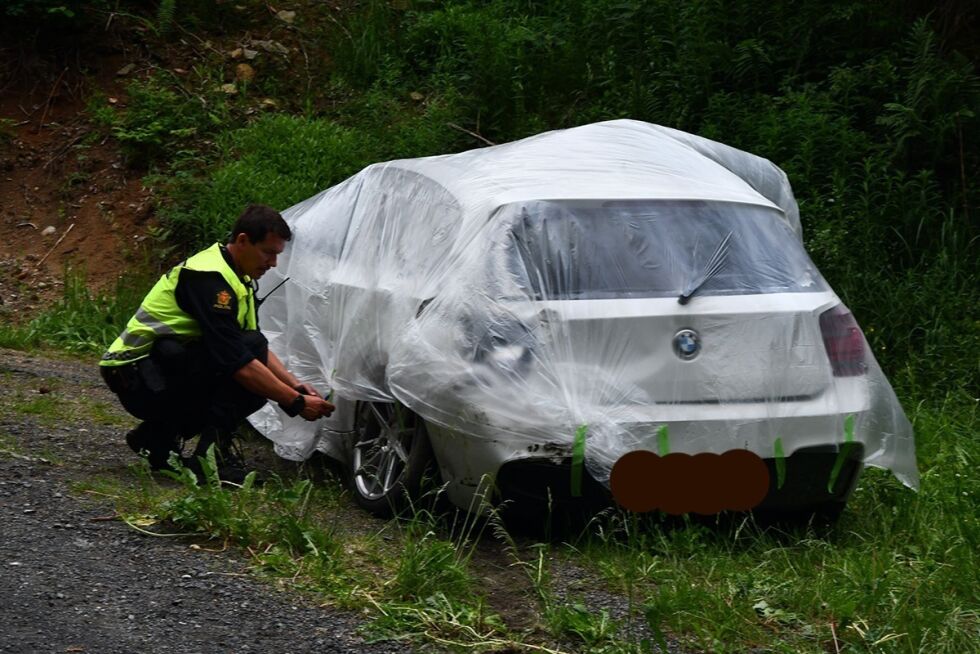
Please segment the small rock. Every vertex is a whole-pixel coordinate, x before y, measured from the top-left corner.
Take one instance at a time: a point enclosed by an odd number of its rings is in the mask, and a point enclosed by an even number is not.
[[[249,60],[253,60],[258,55],[258,51],[246,48],[244,47],[243,52],[245,59]]]
[[[246,63],[240,63],[235,68],[235,72],[236,80],[242,82],[251,82],[255,77],[256,73],[253,67]]]
[[[296,15],[295,11],[284,10],[280,10],[276,15],[278,19],[290,25],[294,23]]]
[[[118,103],[118,99],[114,97],[108,97],[107,99],[108,103],[114,105]]]
[[[44,236],[48,236],[53,234],[56,232],[56,228],[53,226],[47,226],[46,228],[42,230],[41,235]]]
[[[125,76],[130,74],[136,67],[134,63],[129,63],[124,66],[115,73],[119,76]]]

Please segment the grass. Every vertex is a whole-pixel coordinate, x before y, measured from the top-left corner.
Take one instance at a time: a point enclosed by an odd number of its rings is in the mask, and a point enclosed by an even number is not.
[[[78,415],[82,416],[85,421],[98,426],[117,427],[129,427],[134,423],[135,419],[128,415],[116,405],[97,400],[81,397],[78,402]]]
[[[351,523],[352,505],[336,482],[284,477],[235,489],[212,482],[198,487],[186,475],[162,484],[137,466],[133,478],[92,481],[78,489],[113,498],[119,513],[138,530],[186,535],[209,550],[233,546],[251,561],[256,573],[288,587],[312,593],[335,606],[367,612],[367,637],[400,639],[479,651],[519,647],[582,652],[646,652],[671,635],[691,648],[722,652],[759,648],[766,651],[968,652],[980,627],[977,547],[980,525],[975,509],[980,483],[975,473],[980,455],[976,397],[952,392],[937,404],[922,402],[909,412],[917,437],[922,488],[918,495],[900,486],[887,472],[867,470],[839,524],[831,530],[811,526],[766,528],[749,520],[667,521],[611,511],[595,519],[583,532],[536,544],[509,534],[502,523],[419,508],[380,527],[368,519],[352,531],[338,529]],[[508,551],[513,568],[526,572],[525,600],[537,616],[536,629],[515,628],[484,593],[480,579],[487,571],[476,546]],[[83,397],[64,401],[60,387],[45,395],[15,392],[6,406],[43,424],[79,419],[100,424],[121,419],[119,411]],[[596,588],[626,598],[629,615],[616,617],[590,604],[588,592]],[[570,567],[587,571],[586,585],[563,588],[559,572]],[[0,440],[1,449],[20,452],[10,438]]]
[[[32,418],[45,426],[61,425],[73,422],[77,419],[76,403],[57,392],[51,392],[40,395],[35,389],[14,391],[15,400],[12,407],[14,413],[20,416]]]
[[[161,486],[140,471],[136,479],[88,489],[113,496],[119,511],[137,529],[189,534],[205,547],[234,546],[251,560],[257,573],[342,607],[366,611],[371,618],[365,632],[372,638],[395,638],[470,650],[533,647],[580,652],[646,652],[671,634],[692,648],[721,652],[756,648],[764,651],[969,652],[980,630],[977,494],[978,438],[977,399],[964,390],[948,392],[940,401],[921,399],[935,393],[939,364],[912,359],[897,383],[915,429],[923,489],[916,495],[880,471],[868,470],[836,529],[765,529],[750,521],[676,524],[611,512],[565,543],[549,542],[519,546],[501,530],[493,547],[511,548],[514,565],[524,570],[539,626],[534,632],[515,631],[480,592],[475,543],[485,536],[471,523],[462,530],[443,517],[421,510],[383,527],[391,542],[377,533],[342,536],[324,525],[344,524],[349,506],[334,484],[313,485],[305,480],[280,480],[235,491],[212,483],[198,488],[185,478],[177,485]],[[2,334],[27,334],[26,343],[68,346],[74,352],[100,352],[127,316],[124,299],[90,295],[78,281],[66,284],[64,301],[25,327],[4,326]],[[49,394],[17,396],[13,410],[47,425],[80,417],[101,425],[126,420],[101,403],[77,399],[63,403],[59,389]],[[618,621],[574,592],[559,594],[553,570],[570,564],[593,572],[609,592],[628,598],[628,619]]]
[[[150,284],[146,271],[132,271],[130,277],[120,279],[113,293],[94,293],[87,287],[85,274],[77,269],[65,268],[63,295],[54,305],[25,324],[13,323],[0,323],[0,347],[24,350],[44,347],[55,348],[77,355],[101,354],[122,330],[125,324],[132,315]]]
[[[839,525],[828,533],[808,527],[790,530],[764,529],[747,520],[736,524],[661,526],[617,513],[562,554],[574,560],[588,562],[622,593],[634,595],[660,628],[686,635],[692,645],[712,651],[742,651],[759,643],[775,651],[834,651],[959,652],[971,650],[980,626],[977,547],[980,525],[975,509],[980,483],[973,472],[979,455],[976,401],[950,397],[939,409],[921,407],[914,415],[924,477],[919,495],[900,487],[887,473],[867,471]]]
[[[372,617],[365,631],[372,638],[396,638],[477,650],[516,646],[580,652],[646,652],[672,634],[691,648],[717,652],[741,652],[753,648],[777,652],[969,652],[980,628],[977,493],[977,403],[970,398],[950,396],[940,407],[921,407],[911,415],[919,437],[923,483],[920,494],[904,489],[886,472],[867,470],[840,523],[831,529],[811,525],[763,527],[746,518],[716,521],[665,521],[612,510],[596,518],[581,534],[569,534],[565,542],[517,543],[501,523],[416,510],[383,526],[381,531],[353,536],[331,529],[347,504],[335,485],[276,479],[261,487],[247,483],[236,491],[213,482],[197,487],[186,476],[168,489],[144,480],[117,502],[120,513],[157,529],[238,545],[260,572],[298,586],[340,606],[365,610]],[[509,550],[513,566],[527,572],[527,602],[535,603],[540,627],[533,633],[514,632],[481,593],[475,577],[483,567],[475,545],[489,536],[488,524],[496,535],[490,547]],[[555,566],[587,570],[608,592],[628,598],[629,616],[615,620],[606,609],[591,607],[581,592],[556,587]]]

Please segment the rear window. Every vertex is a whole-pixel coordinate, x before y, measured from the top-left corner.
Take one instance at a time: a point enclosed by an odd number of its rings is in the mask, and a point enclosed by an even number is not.
[[[536,299],[593,299],[631,297],[670,297],[692,292],[696,295],[824,291],[828,288],[789,226],[775,209],[745,204],[683,200],[591,203],[586,204],[540,201],[508,206],[511,226],[507,244],[510,271],[523,289]]]

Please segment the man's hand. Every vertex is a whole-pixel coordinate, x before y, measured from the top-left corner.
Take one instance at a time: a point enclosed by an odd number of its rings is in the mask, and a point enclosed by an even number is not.
[[[307,383],[299,383],[294,386],[294,389],[298,392],[304,395],[310,395],[318,397],[322,397],[322,394],[317,391],[313,386]]]
[[[306,421],[314,421],[322,417],[329,417],[336,407],[330,402],[321,398],[318,395],[304,394],[305,408],[299,413]]]

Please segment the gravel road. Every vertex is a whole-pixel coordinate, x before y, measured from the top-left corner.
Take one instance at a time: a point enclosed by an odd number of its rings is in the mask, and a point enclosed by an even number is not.
[[[102,426],[80,418],[56,421],[23,411],[24,402],[43,395],[56,401],[70,393],[115,406],[92,366],[72,361],[55,361],[0,349],[0,599],[0,651],[22,654],[79,652],[106,654],[140,652],[168,653],[317,652],[411,652],[401,643],[366,644],[357,634],[358,615],[320,607],[298,594],[282,592],[249,576],[244,561],[234,553],[219,554],[191,548],[185,540],[147,537],[115,519],[112,505],[72,489],[72,482],[98,475],[131,475],[125,468],[134,460],[123,441],[125,426]]]

